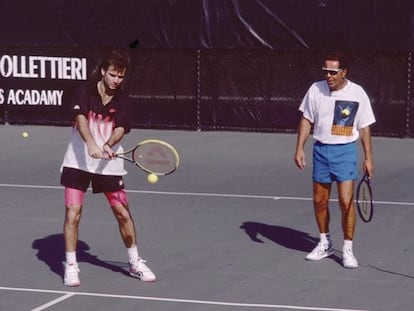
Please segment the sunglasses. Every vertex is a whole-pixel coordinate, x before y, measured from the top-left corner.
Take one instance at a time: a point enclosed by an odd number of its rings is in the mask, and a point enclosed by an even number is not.
[[[340,72],[344,70],[340,68],[338,69],[334,69],[323,67],[322,66],[322,70],[325,75],[327,74],[331,74],[329,75],[334,76]]]

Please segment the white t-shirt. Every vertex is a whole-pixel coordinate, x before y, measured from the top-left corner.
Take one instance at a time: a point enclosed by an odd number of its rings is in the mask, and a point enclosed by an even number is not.
[[[90,132],[98,146],[102,147],[112,135],[114,129],[119,126],[123,127],[127,134],[130,129],[129,123],[130,107],[129,98],[126,93],[121,92],[117,93],[107,105],[102,105],[101,98],[97,90],[96,84],[90,83],[83,83],[77,90],[74,96],[71,108],[71,112],[74,116],[78,114],[83,114],[88,120],[88,124]],[[93,158],[89,156],[87,146],[75,125],[73,128],[71,137],[62,163],[61,170],[65,167],[73,168],[92,173],[104,175],[109,175],[122,176],[128,174],[124,167],[124,159],[118,158],[109,160]],[[123,151],[121,144],[116,144],[112,148],[117,154]]]
[[[313,135],[314,139],[326,144],[343,144],[356,141],[359,137],[359,130],[376,122],[369,98],[361,86],[348,80],[344,88],[337,91],[330,91],[327,82],[324,80],[313,83],[307,92],[300,105],[299,110],[303,113],[303,117],[313,123]]]
[[[89,156],[86,144],[81,137],[79,131],[75,128],[73,128],[72,134],[68,144],[67,150],[65,154],[61,169],[64,167],[75,168],[84,171],[97,174],[121,176],[127,174],[127,172],[124,168],[124,160],[120,158],[110,159],[112,160],[97,159]],[[108,133],[105,137],[95,136],[95,140],[98,146],[102,146],[109,137]],[[117,153],[121,153],[123,149],[121,145],[116,145],[111,148]]]

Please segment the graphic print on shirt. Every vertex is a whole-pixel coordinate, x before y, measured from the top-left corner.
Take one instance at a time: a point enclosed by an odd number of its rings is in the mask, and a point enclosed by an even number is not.
[[[335,103],[334,117],[331,132],[332,135],[345,136],[352,136],[352,132],[356,114],[359,106],[359,102],[337,100]]]
[[[105,117],[101,114],[98,114],[92,111],[89,111],[88,118],[90,132],[97,142],[101,143],[107,141],[111,135],[114,127],[114,118],[112,115],[106,116]]]

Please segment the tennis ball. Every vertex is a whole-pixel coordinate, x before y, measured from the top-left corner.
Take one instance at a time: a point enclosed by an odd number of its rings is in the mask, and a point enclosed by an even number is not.
[[[350,114],[351,113],[349,109],[348,108],[344,108],[346,109],[342,110],[342,115],[346,117],[348,117]]]
[[[158,180],[158,176],[155,174],[150,174],[147,176],[147,180],[148,182],[153,184],[157,182]]]
[[[22,134],[23,139],[24,138],[28,138],[29,136],[28,132],[24,131]]]

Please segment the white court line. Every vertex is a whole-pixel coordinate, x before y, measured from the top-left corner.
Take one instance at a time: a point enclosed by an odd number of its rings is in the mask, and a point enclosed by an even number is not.
[[[24,288],[0,287],[1,290],[31,292],[42,293],[51,293],[65,295],[50,302],[58,302],[59,298],[62,301],[70,297],[77,296],[101,297],[106,298],[129,299],[138,300],[142,300],[181,303],[193,304],[216,305],[233,307],[261,308],[265,308],[297,310],[329,311],[366,311],[366,310],[359,309],[327,308],[319,307],[295,306],[289,305],[257,304],[249,303],[238,303],[228,302],[212,301],[202,300],[182,299],[168,298],[145,296],[140,296],[120,295],[96,293],[82,292],[71,292],[51,290],[47,290]],[[38,311],[43,310],[46,308],[40,309],[37,308],[30,311]]]
[[[261,195],[239,194],[210,193],[192,192],[179,192],[157,191],[135,190],[127,189],[127,192],[131,193],[152,194],[163,195],[186,196],[222,197],[227,198],[237,198],[260,199],[283,200],[312,201],[312,198],[288,196],[281,196]],[[61,186],[32,185],[10,184],[0,184],[0,187],[19,188],[47,189],[57,189],[62,190],[65,189]],[[383,205],[387,205],[414,206],[414,202],[388,201],[375,201],[374,199],[373,203]],[[333,202],[338,202],[338,199],[329,199]]]
[[[66,294],[45,304],[35,308],[29,311],[41,311],[46,309],[67,299],[75,295],[74,293],[66,293]]]

